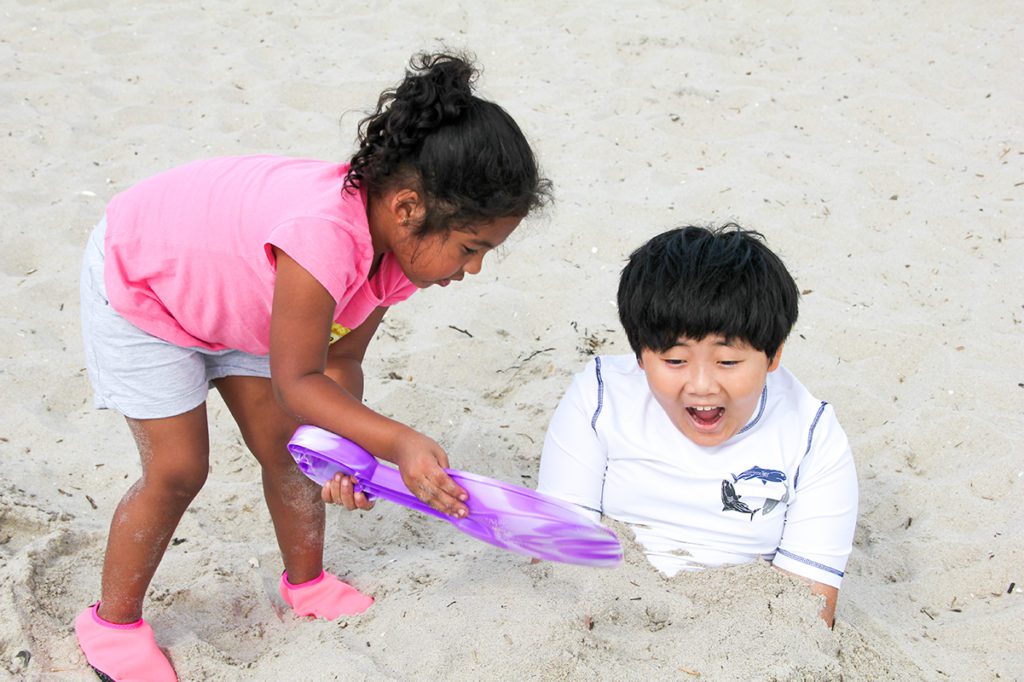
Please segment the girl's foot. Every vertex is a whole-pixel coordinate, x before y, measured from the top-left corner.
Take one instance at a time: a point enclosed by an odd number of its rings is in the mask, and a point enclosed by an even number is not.
[[[101,679],[117,682],[177,682],[177,677],[169,661],[156,644],[151,627],[142,619],[130,624],[116,624],[103,620],[98,614],[98,602],[80,613],[75,622],[75,630],[78,642],[88,661]]]
[[[319,577],[304,583],[294,585],[289,582],[286,570],[282,575],[279,588],[282,598],[299,615],[321,617],[331,621],[342,615],[354,615],[364,612],[373,602],[373,598],[361,593],[353,587],[341,581],[324,570]]]

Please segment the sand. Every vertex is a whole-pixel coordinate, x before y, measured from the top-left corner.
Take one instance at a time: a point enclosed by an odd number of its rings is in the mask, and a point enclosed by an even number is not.
[[[862,509],[833,632],[823,627],[802,585],[761,563],[665,579],[649,567],[620,527],[629,555],[624,567],[606,570],[529,562],[466,537],[441,521],[382,504],[368,513],[329,512],[328,566],[378,599],[364,616],[332,623],[295,619],[275,593],[280,562],[259,486],[259,472],[217,396],[211,397],[213,455],[209,481],[178,529],[150,590],[145,613],[183,680],[431,680],[1022,679],[1024,460],[1019,443],[1024,432],[1024,127],[1024,6],[1016,2],[819,3],[815,2],[522,3],[184,3],[4,0],[0,5],[0,231],[0,390],[0,677],[36,680],[94,680],[72,636],[72,617],[97,596],[106,529],[116,502],[140,470],[128,431],[118,415],[92,410],[79,337],[77,287],[81,247],[109,197],[147,175],[189,160],[223,154],[271,153],[344,160],[352,150],[355,122],[416,50],[446,44],[475,51],[484,70],[480,93],[501,102],[525,128],[558,192],[556,206],[521,229],[473,281],[419,295],[390,311],[365,364],[370,404],[440,440],[458,468],[533,486],[546,423],[570,377],[593,352],[625,352],[612,301],[618,272],[628,251],[668,226],[733,220],[763,232],[792,270],[803,293],[800,319],[783,360],[816,395],[833,403],[855,449]]]

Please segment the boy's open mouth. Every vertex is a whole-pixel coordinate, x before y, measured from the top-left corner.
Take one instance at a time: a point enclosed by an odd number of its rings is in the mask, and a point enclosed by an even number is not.
[[[723,407],[702,407],[687,407],[686,410],[695,424],[699,427],[707,429],[715,427],[721,420],[725,410]]]

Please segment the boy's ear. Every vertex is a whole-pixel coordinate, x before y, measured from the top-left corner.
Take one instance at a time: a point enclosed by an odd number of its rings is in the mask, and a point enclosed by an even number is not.
[[[784,345],[785,344],[781,344],[774,355],[770,360],[767,372],[772,372],[776,370],[780,364],[782,352]]]

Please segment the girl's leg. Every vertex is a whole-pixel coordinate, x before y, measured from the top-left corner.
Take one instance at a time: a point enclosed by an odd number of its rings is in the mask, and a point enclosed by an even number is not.
[[[141,420],[127,419],[141,456],[142,475],[124,495],[113,516],[104,560],[99,617],[113,623],[133,623],[141,618],[144,596],[171,537],[183,513],[205,482],[209,467],[209,444],[205,403],[185,413],[169,418]]]
[[[264,493],[289,581],[294,585],[318,578],[323,570],[323,554],[325,507],[320,496],[320,487],[301,473],[287,449],[287,444],[299,424],[282,410],[273,395],[270,380],[262,377],[230,376],[213,381],[240,428],[244,441],[261,465]]]

